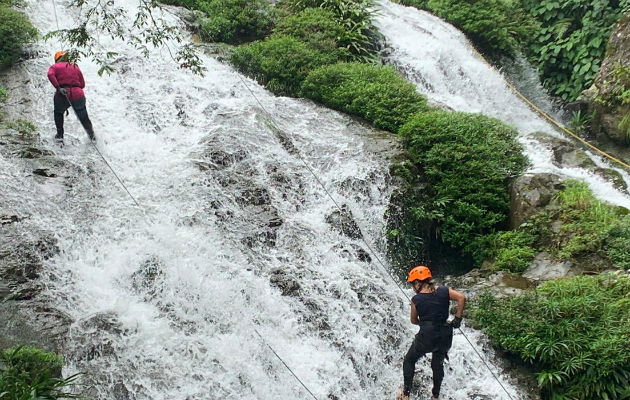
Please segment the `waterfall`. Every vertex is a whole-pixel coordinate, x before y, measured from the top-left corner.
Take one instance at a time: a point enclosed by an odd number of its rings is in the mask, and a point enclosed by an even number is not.
[[[553,164],[551,150],[535,138],[535,133],[542,132],[548,136],[560,138],[564,137],[516,96],[506,84],[501,74],[481,59],[473,49],[463,33],[430,13],[381,0],[377,25],[389,46],[389,62],[396,66],[416,87],[432,101],[457,111],[480,113],[496,118],[515,127],[520,133],[519,139],[525,147],[527,155],[531,162],[530,172],[538,173],[547,172],[588,182],[591,189],[601,198],[611,203],[630,208],[630,197],[616,189],[611,182],[582,168],[563,167]],[[627,172],[607,163],[599,156],[588,152],[589,156],[597,166],[616,169],[626,182],[630,184],[630,178]],[[542,96],[535,96],[544,108],[549,108],[549,101]]]
[[[43,146],[55,153],[51,167],[58,177],[35,179],[27,173],[30,165],[3,155],[0,161],[5,203],[28,218],[21,222],[27,231],[52,235],[60,252],[45,261],[39,296],[68,320],[69,328],[64,350],[70,363],[65,372],[83,372],[89,395],[96,399],[306,399],[310,396],[270,350],[269,344],[318,399],[389,399],[402,382],[402,358],[416,330],[408,322],[408,303],[376,258],[383,260],[384,215],[392,189],[388,170],[390,156],[400,151],[394,138],[353,119],[305,100],[277,97],[210,55],[201,55],[208,72],[204,78],[178,69],[165,50],[143,57],[137,48],[102,41],[120,53],[115,75],[98,77],[98,66],[87,60],[79,62],[86,78],[87,107],[95,127],[99,149],[141,206],[137,208],[87,141],[75,117],[66,118],[66,148],[53,147],[52,88],[45,76],[57,43],[40,43],[33,56],[14,70],[26,78],[9,85],[12,95],[29,101],[10,105],[8,110],[37,124]],[[481,111],[515,124],[523,133],[549,128],[515,100],[501,82],[499,75],[472,56],[461,33],[431,15],[387,3],[378,22],[394,50],[393,58],[431,99],[464,111]],[[456,333],[442,389],[446,399],[506,399],[506,394],[461,334]],[[343,235],[328,222],[337,210],[326,191],[349,210],[376,254],[372,254],[359,235]],[[516,400],[527,398],[494,361],[493,352],[480,332],[462,327]],[[51,1],[29,1],[28,15],[42,33],[56,29]],[[428,358],[418,362],[419,396],[429,395],[431,375]],[[57,12],[61,26],[71,26],[77,14],[58,3]],[[116,0],[131,11],[138,3],[131,0]],[[263,110],[243,82],[265,106]],[[548,168],[548,164],[534,164],[534,169]]]

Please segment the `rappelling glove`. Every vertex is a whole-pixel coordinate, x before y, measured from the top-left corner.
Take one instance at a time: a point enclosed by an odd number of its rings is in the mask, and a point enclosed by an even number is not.
[[[461,326],[462,318],[463,317],[455,317],[450,323],[452,327],[456,329],[460,327]]]
[[[61,87],[57,89],[59,90],[58,91],[62,96],[66,96],[67,94],[67,92],[65,88]]]

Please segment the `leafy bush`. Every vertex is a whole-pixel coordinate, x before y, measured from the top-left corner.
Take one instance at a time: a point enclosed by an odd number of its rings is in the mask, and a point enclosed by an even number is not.
[[[567,181],[565,189],[558,193],[556,200],[561,209],[554,211],[553,218],[563,221],[559,231],[551,240],[557,256],[562,259],[585,259],[591,261],[593,255],[598,255],[619,268],[630,268],[630,215],[621,216],[617,210],[597,199],[590,190],[586,183],[577,181]],[[607,268],[608,264],[600,267]]]
[[[538,382],[546,399],[627,399],[630,392],[630,358],[628,333],[630,329],[629,313],[630,305],[630,278],[623,276],[601,275],[597,276],[582,276],[546,282],[534,292],[506,299],[496,299],[488,294],[482,295],[472,314],[473,319],[480,324],[495,343],[508,352],[518,355],[523,360],[533,363],[537,370]]]
[[[6,68],[16,61],[21,56],[23,46],[35,40],[37,36],[37,31],[33,26],[25,15],[12,9],[6,5],[0,5],[0,41],[2,44],[0,47],[0,68]]]
[[[481,251],[482,236],[505,224],[509,208],[509,195],[507,187],[513,177],[523,172],[527,164],[521,145],[516,139],[516,130],[495,119],[478,114],[437,111],[429,113],[416,115],[400,129],[400,134],[406,139],[407,151],[411,160],[419,170],[418,182],[426,185],[423,191],[423,213],[416,218],[419,224],[427,215],[436,226],[437,232],[445,243],[460,248],[478,258]]]
[[[565,0],[561,1],[551,0],[521,0],[524,7],[541,25],[529,47],[529,51],[537,64],[545,86],[554,94],[566,101],[574,101],[582,91],[590,86],[598,70],[604,55],[606,46],[612,27],[620,18],[623,6],[628,4],[628,0]]]
[[[340,63],[319,68],[310,73],[302,85],[302,95],[335,109],[359,116],[372,123],[377,127],[395,132],[414,114],[426,110],[426,99],[417,92],[414,85],[406,81],[391,67],[377,66],[371,64],[351,63]]]
[[[160,0],[160,2],[165,4],[183,7],[190,9],[197,9],[198,3],[203,0]]]
[[[267,86],[273,92],[280,95],[297,95],[302,82],[311,71],[320,66],[336,62],[341,55],[336,52],[322,52],[312,48],[307,44],[292,36],[272,38],[236,48],[231,55],[231,62],[244,73],[254,78],[260,83]]]
[[[373,24],[374,11],[376,4],[374,0],[284,0],[281,5],[295,13],[307,8],[321,8],[332,12],[340,26],[344,27],[343,34],[337,40],[340,46],[346,49],[359,58],[365,60],[374,58],[375,54],[379,47],[379,43],[381,36],[377,29]]]
[[[64,358],[53,353],[49,353],[37,348],[26,346],[0,351],[0,400],[19,400],[48,399],[52,400],[68,398],[80,398],[80,396],[64,392],[64,388],[74,384],[76,375],[65,379],[59,378]]]
[[[537,240],[537,236],[526,230],[514,230],[512,231],[499,232],[487,235],[483,240],[485,250],[483,256],[487,259],[494,259],[493,269],[498,270],[504,270],[517,273],[520,273],[526,270],[537,253],[535,246]],[[480,263],[483,259],[479,259],[475,262]]]
[[[271,8],[267,0],[198,0],[196,8],[205,14],[197,19],[200,25],[200,36],[205,40],[215,42],[222,42],[234,44],[250,41],[264,37],[270,30],[273,22]]]
[[[279,20],[273,30],[274,36],[292,36],[308,44],[315,49],[322,51],[333,51],[340,48],[339,39],[346,35],[345,29],[339,24],[332,11],[320,8],[307,8],[295,14],[288,16]],[[349,51],[347,57],[350,58]]]
[[[472,2],[467,0],[428,0],[427,7],[436,14],[459,28],[483,51],[491,56],[505,54],[511,55],[517,52],[520,47],[520,42],[527,40],[537,28],[535,21],[521,8],[519,2],[500,0],[480,0]]]

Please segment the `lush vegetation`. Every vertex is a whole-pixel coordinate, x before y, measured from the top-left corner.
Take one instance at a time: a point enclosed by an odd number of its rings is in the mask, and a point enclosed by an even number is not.
[[[268,34],[273,23],[273,10],[268,0],[161,0],[162,3],[180,6],[195,10],[199,34],[205,41],[236,44],[254,40],[264,37]]]
[[[381,36],[377,29],[374,26],[372,21],[376,4],[375,0],[284,0],[279,3],[281,8],[285,8],[291,13],[296,13],[306,8],[320,8],[331,12],[336,22],[343,29],[339,38],[339,45],[346,49],[358,59],[365,61],[374,59],[375,53],[378,49]]]
[[[231,56],[231,61],[244,73],[254,78],[276,94],[284,95],[297,96],[303,81],[310,72],[318,67],[338,61],[342,54],[337,52],[325,52],[318,50],[307,43],[291,36],[272,37],[262,41],[258,41],[246,46],[241,46],[234,50]]]
[[[495,0],[480,0],[473,2],[465,0],[428,0],[426,7],[437,15],[461,29],[481,51],[492,57],[505,54],[512,55],[518,52],[522,43],[528,43],[529,39],[537,28],[536,21],[525,12],[517,1]]]
[[[413,172],[403,167],[399,167],[399,173],[416,182],[412,187],[422,184],[422,190],[410,195],[417,196],[416,204],[421,205],[411,209],[407,217],[418,226],[426,225],[429,220],[436,234],[446,243],[469,254],[476,255],[482,252],[483,236],[506,225],[509,208],[509,195],[507,188],[511,178],[523,172],[527,164],[520,145],[516,139],[517,131],[495,119],[478,114],[436,111],[416,115],[399,130],[405,139]]]
[[[65,379],[60,378],[63,364],[63,357],[53,353],[49,353],[34,347],[25,346],[0,351],[0,400],[27,400],[46,399],[51,400],[73,398],[80,398],[80,396],[65,392],[67,388],[75,383],[76,375]]]
[[[343,61],[359,60],[364,61],[373,56],[377,46],[377,36],[371,22],[372,12],[369,8],[373,3],[361,0],[313,1],[306,2],[287,0],[278,4],[280,18],[276,22],[271,35],[264,40],[241,46],[233,51],[230,61],[243,72],[253,77],[277,94],[296,96],[300,94],[300,87],[307,75],[317,68]]]
[[[540,23],[540,28],[535,31],[536,38],[527,49],[537,64],[545,85],[554,94],[568,101],[574,100],[579,94],[591,84],[598,70],[604,55],[612,27],[620,19],[623,7],[628,5],[628,0],[522,0],[523,7]]]
[[[626,0],[523,0],[516,1],[504,0],[481,0],[473,2],[462,0],[400,0],[404,4],[429,10],[462,30],[481,51],[495,60],[502,55],[513,55],[520,52],[526,54],[538,68],[544,84],[551,92],[566,101],[573,101],[584,90],[590,86],[601,64],[612,27],[620,18],[624,9],[628,9],[630,2]]]
[[[623,276],[602,275],[598,276],[582,276],[546,282],[535,290],[522,295],[500,300],[488,294],[481,296],[473,312],[473,319],[480,324],[495,343],[506,351],[517,355],[523,360],[532,363],[537,369],[538,382],[545,399],[567,400],[572,399],[628,399],[630,395],[630,339],[628,335],[630,328],[630,278]]]
[[[0,41],[2,44],[0,47],[0,68],[6,68],[18,60],[22,53],[22,50],[25,45],[35,40],[37,36],[37,31],[33,26],[25,15],[11,8],[12,2],[8,0],[0,0]]]
[[[589,270],[596,271],[611,268],[630,269],[630,217],[625,209],[608,205],[597,199],[584,182],[574,181],[566,181],[566,188],[558,193],[551,206],[532,217],[515,231],[501,232],[485,237],[485,258],[494,259],[494,268],[522,273],[537,252],[546,251],[558,260],[569,260]]]
[[[359,116],[372,123],[377,127],[388,130],[394,133],[416,113],[427,110],[426,99],[416,91],[415,86],[402,78],[392,67],[378,66],[370,64],[352,63],[339,63],[318,68],[310,73],[302,85],[302,94],[329,107]]]

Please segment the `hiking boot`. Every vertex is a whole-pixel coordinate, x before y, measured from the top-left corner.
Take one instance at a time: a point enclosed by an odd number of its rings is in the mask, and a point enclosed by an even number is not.
[[[408,400],[410,399],[409,395],[404,394],[403,389],[401,388],[397,391],[396,396],[396,400]]]
[[[55,135],[54,140],[56,143],[63,144],[64,142],[64,140],[63,135]]]

